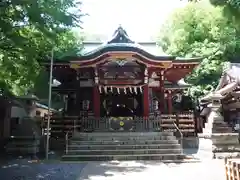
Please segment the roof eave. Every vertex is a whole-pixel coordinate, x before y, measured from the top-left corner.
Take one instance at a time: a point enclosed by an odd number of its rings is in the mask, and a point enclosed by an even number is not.
[[[149,58],[153,60],[170,60],[174,61],[176,58],[176,56],[166,55],[161,56],[157,56],[153,54],[150,53],[144,49],[143,49],[140,47],[132,45],[133,46],[129,46],[129,44],[124,45],[124,42],[120,47],[119,44],[115,46],[113,45],[105,45],[101,46],[98,48],[86,53],[76,57],[68,57],[69,62],[70,61],[77,61],[86,60],[90,60],[108,53],[115,52],[135,52],[141,54],[145,57]],[[69,58],[74,59],[76,60],[70,60]],[[66,57],[65,59],[67,59]]]
[[[186,63],[191,62],[192,63],[196,63],[196,65],[200,64],[203,59],[203,57],[196,57],[188,58],[176,57],[175,61],[176,60],[175,62],[178,63],[178,62],[181,63]]]

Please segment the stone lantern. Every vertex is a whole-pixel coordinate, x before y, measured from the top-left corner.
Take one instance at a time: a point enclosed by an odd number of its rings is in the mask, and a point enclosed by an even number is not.
[[[212,101],[212,108],[215,109],[215,108],[218,109],[221,107],[221,99],[224,97],[219,93],[215,93],[213,94],[212,95],[212,99],[211,97]]]
[[[218,93],[214,93],[212,96],[212,105],[211,110],[212,122],[223,122],[224,120],[224,119],[220,112],[220,109],[222,105],[221,103],[221,99],[224,97],[222,95]]]
[[[36,102],[40,100],[37,98],[38,97],[32,94],[28,94],[26,95],[20,96],[19,99],[22,100],[25,106],[27,113],[29,117],[34,117],[36,114]]]

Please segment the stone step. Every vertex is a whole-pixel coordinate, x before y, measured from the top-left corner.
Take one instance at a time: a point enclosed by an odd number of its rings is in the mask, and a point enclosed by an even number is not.
[[[82,133],[76,132],[78,133],[74,133],[74,137],[104,137],[129,137],[129,136],[134,137],[145,136],[143,137],[150,136],[173,136],[173,132],[102,132],[96,133],[98,132],[86,133]]]
[[[213,129],[216,128],[232,128],[230,126],[226,125],[213,125],[212,129],[213,127]]]
[[[232,128],[228,127],[217,127],[212,129],[212,133],[223,133],[232,132]]]
[[[153,140],[141,141],[131,140],[125,141],[121,141],[117,140],[117,141],[110,140],[106,140],[102,141],[103,140],[90,141],[88,140],[89,141],[75,140],[71,140],[70,143],[72,145],[120,145],[118,144],[122,145],[124,144],[129,145],[140,144],[138,145],[151,144],[178,144],[178,140],[174,139],[176,140]]]
[[[68,148],[67,154],[63,156],[63,160],[80,160],[85,161],[92,160],[94,161],[119,160],[177,160],[181,159],[182,155],[182,151],[181,147],[176,138],[173,134],[173,132],[104,132],[82,133],[76,132],[70,140]]]
[[[94,141],[99,140],[104,141],[108,140],[115,141],[127,141],[131,140],[140,141],[157,140],[176,140],[176,137],[174,136],[166,136],[152,137],[148,136],[144,137],[146,136],[133,137],[129,136],[131,137],[116,137],[111,136],[107,137],[86,137],[78,139],[80,140],[85,140]],[[73,138],[73,140],[76,140],[76,138]]]
[[[95,149],[93,150],[74,150],[70,149],[68,152],[69,156],[70,154],[77,155],[121,155],[128,154],[126,155],[144,154],[163,154],[161,155],[168,154],[181,154],[181,149],[118,149],[108,150],[110,149],[100,150]]]
[[[106,149],[110,150],[119,149],[180,149],[180,144],[110,144],[94,145],[90,145],[86,144],[88,145],[69,145],[69,149],[74,150],[91,150],[95,149],[102,150]]]
[[[4,147],[9,148],[15,148],[28,147],[32,147],[36,145],[32,143],[33,144],[8,144]]]
[[[101,161],[120,160],[156,160],[167,161],[171,160],[174,161],[183,160],[185,157],[185,155],[181,154],[142,154],[133,154],[127,155],[129,154],[111,155],[112,154],[106,155],[71,155],[70,154],[62,156],[62,160],[67,161]]]
[[[7,143],[7,146],[10,145],[22,146],[26,146],[30,145],[34,143],[34,141],[29,141],[23,142],[25,141],[18,141],[20,142],[17,141],[15,142],[11,142]]]
[[[33,146],[31,147],[10,147],[6,148],[6,152],[11,153],[34,153],[39,151],[39,148],[37,146]]]
[[[211,124],[216,125],[224,125],[228,126],[230,125],[226,122],[222,121],[215,121]]]

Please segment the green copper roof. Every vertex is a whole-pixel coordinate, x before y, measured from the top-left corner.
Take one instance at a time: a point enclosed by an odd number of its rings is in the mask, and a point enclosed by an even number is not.
[[[85,53],[84,50],[80,56],[71,56],[65,57],[58,62],[62,62],[76,61],[87,60],[91,60],[109,52],[117,51],[120,52],[126,52],[128,51],[135,52],[137,56],[141,55],[153,60],[157,60],[161,61],[168,60],[166,61],[173,60],[177,60],[181,62],[185,62],[183,61],[190,62],[195,62],[200,60],[203,58],[185,58],[187,59],[182,58],[178,58],[174,56],[168,55],[156,55],[156,53],[152,54],[141,45],[130,39],[126,31],[120,26],[114,33],[113,37],[110,40],[96,48],[90,51],[86,52]],[[160,47],[158,51],[161,51]]]

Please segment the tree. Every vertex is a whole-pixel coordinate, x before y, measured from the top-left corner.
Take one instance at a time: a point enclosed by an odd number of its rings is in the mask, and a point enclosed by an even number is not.
[[[70,32],[63,33],[58,36],[59,37],[58,41],[59,43],[55,46],[54,51],[54,58],[58,59],[60,61],[65,58],[63,57],[70,56],[74,56],[78,55],[81,51],[82,45],[82,37],[79,37],[75,32],[69,31]],[[38,75],[35,79],[34,84],[34,86],[32,90],[34,94],[35,94],[40,98],[46,99],[48,96],[48,91],[49,83],[48,85],[49,77],[49,72],[46,71],[44,67],[42,67],[38,66],[39,71]],[[49,59],[50,61],[50,56]]]
[[[225,16],[226,17],[232,21],[233,21],[238,24],[236,25],[239,26],[240,24],[240,0],[227,0],[229,1],[225,0],[208,0],[210,1],[212,5],[221,7],[223,8],[223,12]]]
[[[76,52],[81,43],[80,43],[71,30],[72,27],[78,27],[81,23],[81,16],[83,15],[79,9],[80,3],[73,0],[49,0],[45,1],[39,0],[31,1],[33,0],[2,0],[0,3],[0,80],[1,84],[6,84],[5,87],[9,87],[14,94],[20,94],[25,93],[28,89],[32,88],[40,70],[38,62],[46,58],[50,53],[51,49],[55,46],[57,47],[56,55],[60,57],[65,53],[72,53]]]
[[[160,43],[165,51],[169,54],[184,57],[204,57],[199,67],[195,69],[191,76],[187,77],[187,82],[191,83],[193,86],[188,93],[192,96],[200,96],[215,88],[221,75],[224,62],[228,60],[239,48],[237,40],[237,32],[234,25],[222,16],[222,8],[213,7],[208,1],[203,1],[199,2],[191,2],[184,8],[176,10],[169,18],[161,30]]]

